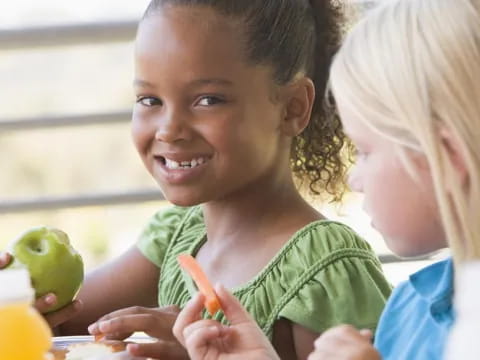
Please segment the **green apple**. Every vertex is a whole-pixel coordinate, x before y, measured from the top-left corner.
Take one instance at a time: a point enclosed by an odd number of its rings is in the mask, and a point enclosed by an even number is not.
[[[29,272],[35,292],[36,299],[48,293],[54,293],[57,297],[57,304],[50,309],[49,312],[55,311],[63,307],[72,301],[79,289],[82,283],[84,275],[84,267],[82,259],[78,252],[71,246],[70,241],[66,233],[60,230],[50,227],[42,226],[29,229],[11,243],[8,250],[13,257],[13,260],[7,268],[27,268]]]

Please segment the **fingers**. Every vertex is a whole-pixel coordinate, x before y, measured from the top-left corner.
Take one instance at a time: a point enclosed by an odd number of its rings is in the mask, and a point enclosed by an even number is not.
[[[367,359],[371,360],[380,359],[378,352],[373,347],[370,341],[371,331],[357,331],[354,327],[347,325],[342,325],[331,329],[322,334],[315,342],[315,351],[309,356],[308,360],[320,359],[324,360],[341,358],[356,359]]]
[[[179,315],[173,329],[173,333],[180,343],[185,346],[187,341],[186,338],[190,336],[196,331],[211,326],[218,329],[205,330],[205,336],[211,337],[219,336],[219,333],[215,333],[217,330],[222,332],[221,336],[229,334],[227,327],[222,326],[216,322],[209,323],[205,321],[199,321],[201,318],[201,312],[204,307],[203,302],[203,296],[198,294],[191,300],[190,300]],[[215,290],[218,297],[221,303],[222,309],[231,326],[247,323],[252,324],[255,328],[257,325],[238,300],[223,287],[224,286],[218,285]],[[199,340],[200,334],[198,338],[194,338],[195,341]]]
[[[359,332],[361,336],[362,336],[366,339],[370,341],[372,340],[373,336],[373,332],[369,329],[361,329]]]
[[[89,333],[93,335],[97,335],[101,334],[99,327],[100,323],[106,322],[113,319],[128,315],[135,314],[145,313],[150,309],[142,307],[136,306],[135,307],[131,307],[118,310],[107,314],[98,319],[95,323],[91,324],[88,328]]]
[[[158,341],[153,343],[135,344],[128,344],[127,349],[128,353],[135,357],[141,357],[159,359],[184,359],[189,357],[186,351],[178,342],[166,341]]]
[[[79,300],[74,300],[72,303],[64,307],[59,310],[49,314],[44,315],[51,328],[57,327],[59,325],[67,321],[77,315],[83,308],[83,303]],[[47,305],[38,304],[41,306],[45,306]],[[41,303],[44,300],[40,300]],[[37,305],[37,300],[36,305]]]
[[[12,258],[11,254],[10,254],[6,252],[0,252],[0,269],[1,269],[5,267],[11,262]]]
[[[161,326],[161,324],[156,324],[155,318],[148,314],[139,314],[137,315],[127,315],[114,318],[108,320],[104,320],[98,323],[98,329],[99,333],[104,334],[110,339],[113,338],[122,339],[129,336],[137,331],[142,331],[148,333],[155,327],[155,325]]]
[[[117,310],[105,315],[98,319],[95,323],[91,324],[88,328],[89,332],[94,335],[101,333],[98,327],[101,322],[107,321],[112,319],[134,314],[151,314],[154,316],[161,314],[165,317],[164,321],[168,319],[172,321],[172,327],[178,313],[179,309],[175,306],[171,306],[159,308],[150,308],[136,306]]]
[[[49,293],[35,300],[35,302],[34,307],[41,313],[45,313],[53,306],[57,303],[57,299],[56,295],[52,293]]]
[[[315,342],[315,346],[321,345],[327,342],[331,344],[335,344],[339,345],[348,341],[351,339],[357,339],[364,340],[364,338],[360,335],[359,331],[352,326],[348,325],[339,325],[324,332]]]
[[[184,332],[185,328],[196,321],[200,320],[201,316],[201,312],[204,306],[203,303],[204,297],[198,292],[186,305],[180,313],[177,318],[173,328],[173,333],[177,339],[181,344],[185,346],[184,336]]]
[[[190,352],[195,353],[200,349],[215,342],[219,345],[224,344],[232,332],[232,329],[217,322],[212,320],[201,320],[189,326],[184,330],[185,346]],[[221,346],[220,346],[221,350],[226,350]]]
[[[218,285],[215,290],[219,299],[221,303],[222,309],[226,317],[230,322],[232,326],[240,324],[246,322],[250,322],[254,323],[254,321],[248,312],[244,308],[235,296],[234,296],[221,285]]]
[[[93,335],[105,334],[110,339],[122,339],[131,335],[133,332],[140,331],[144,332],[153,337],[165,340],[173,340],[172,328],[177,316],[177,312],[171,309],[164,310],[139,307],[131,307],[133,308],[124,309],[111,313],[103,317],[96,322],[88,327],[88,331]]]

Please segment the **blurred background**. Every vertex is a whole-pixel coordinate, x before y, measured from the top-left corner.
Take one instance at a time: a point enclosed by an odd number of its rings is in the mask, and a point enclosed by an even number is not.
[[[169,205],[162,201],[157,186],[144,169],[131,141],[129,126],[130,110],[134,100],[131,84],[133,77],[133,41],[136,25],[149,1],[145,0],[84,0],[75,2],[56,0],[17,0],[13,2],[0,1],[0,174],[0,250],[27,228],[43,224],[61,228],[69,234],[73,244],[82,254],[88,271],[115,256],[134,244],[143,226],[151,215],[160,208]],[[342,207],[327,207],[323,209],[329,216],[347,223],[363,235],[383,258],[387,274],[393,283],[406,278],[408,274],[431,260],[400,262],[391,255],[378,234],[369,225],[369,220],[361,209],[361,196],[350,193]],[[372,5],[372,1],[355,3],[364,9]]]
[[[0,248],[5,247],[9,241],[31,226],[45,224],[61,228],[69,234],[74,245],[82,254],[89,269],[116,255],[135,242],[144,222],[163,204],[154,198],[160,198],[156,185],[144,169],[130,139],[129,114],[134,98],[131,85],[133,78],[133,41],[136,24],[148,4],[148,0],[84,0],[75,2],[55,0],[0,2],[0,152],[2,156],[0,163]],[[115,205],[108,204],[145,191],[147,195],[137,201]],[[90,199],[97,206],[73,206]]]

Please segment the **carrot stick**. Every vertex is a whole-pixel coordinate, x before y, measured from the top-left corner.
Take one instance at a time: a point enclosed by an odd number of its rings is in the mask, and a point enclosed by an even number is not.
[[[210,283],[207,277],[202,269],[198,263],[191,255],[186,254],[182,254],[177,257],[177,260],[181,268],[186,271],[195,283],[198,289],[205,299],[204,301],[204,305],[208,312],[211,316],[215,315],[217,311],[221,309],[221,306],[213,287]]]

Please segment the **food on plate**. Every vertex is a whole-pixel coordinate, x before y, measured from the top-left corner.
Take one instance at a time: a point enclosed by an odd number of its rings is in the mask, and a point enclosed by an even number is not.
[[[73,344],[69,345],[66,349],[52,349],[50,352],[51,356],[51,360],[102,360],[113,353],[124,351],[126,348],[127,343],[126,342],[111,340],[106,340],[99,342],[89,342]]]
[[[75,344],[68,347],[66,355],[65,360],[83,360],[98,359],[100,360],[103,356],[122,351],[126,349],[126,343],[119,341],[105,341],[103,342],[96,342],[79,344]]]

